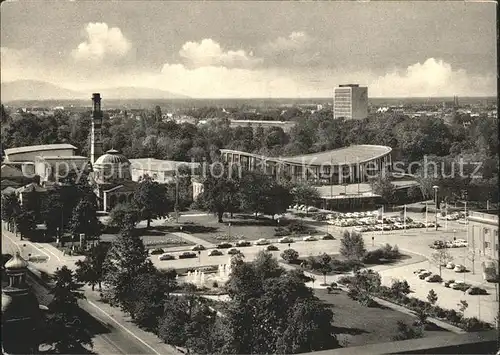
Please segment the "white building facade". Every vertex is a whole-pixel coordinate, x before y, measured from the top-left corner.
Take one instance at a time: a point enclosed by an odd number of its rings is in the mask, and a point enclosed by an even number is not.
[[[368,117],[368,87],[361,87],[357,84],[347,84],[345,85],[341,85],[334,89],[334,98],[333,113],[334,119],[343,118],[347,120],[354,119],[363,119]]]

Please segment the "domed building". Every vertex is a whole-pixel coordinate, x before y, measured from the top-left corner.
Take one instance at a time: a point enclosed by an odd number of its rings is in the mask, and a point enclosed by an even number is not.
[[[131,172],[131,163],[126,157],[117,150],[111,149],[97,159],[93,165],[93,181],[96,186],[96,194],[102,211],[109,212],[117,203],[131,202],[137,183],[132,181]]]
[[[39,304],[37,299],[26,282],[26,277],[28,262],[22,258],[18,251],[14,257],[5,264],[5,273],[8,278],[8,285],[2,287],[2,354],[34,354],[39,353],[40,335],[43,319]]]
[[[121,154],[117,150],[111,149],[97,159],[94,163],[93,167],[94,177],[94,181],[99,184],[113,184],[125,181],[131,181],[130,161],[125,156]]]

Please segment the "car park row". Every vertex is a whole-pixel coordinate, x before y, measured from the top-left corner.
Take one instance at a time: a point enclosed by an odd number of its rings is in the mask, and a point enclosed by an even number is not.
[[[485,289],[478,287],[473,286],[463,281],[454,280],[450,280],[444,281],[440,275],[434,274],[430,271],[425,269],[419,269],[414,271],[414,273],[420,279],[430,283],[442,283],[444,287],[450,288],[456,290],[458,290],[471,295],[484,295],[489,293]],[[452,269],[458,273],[462,273],[467,271],[463,265],[456,265],[452,263],[448,263],[445,268]]]

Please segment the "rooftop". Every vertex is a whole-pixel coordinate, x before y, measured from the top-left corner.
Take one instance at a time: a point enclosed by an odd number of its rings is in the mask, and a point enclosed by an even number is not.
[[[37,145],[20,147],[5,149],[5,155],[15,154],[20,153],[24,153],[40,151],[58,150],[65,149],[71,149],[75,150],[78,149],[74,146],[70,144],[49,144],[45,145]]]
[[[267,157],[267,159],[286,163],[292,163],[312,165],[347,165],[366,162],[389,154],[392,150],[392,148],[386,146],[370,145],[352,145],[350,146],[328,151],[289,157]],[[261,159],[266,158],[255,154],[238,151],[225,149],[221,149],[221,151],[226,152],[237,153],[249,156],[253,156]]]

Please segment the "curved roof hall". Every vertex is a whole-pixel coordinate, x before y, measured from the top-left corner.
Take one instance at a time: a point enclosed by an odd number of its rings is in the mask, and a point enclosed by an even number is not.
[[[59,150],[68,149],[75,150],[78,148],[70,144],[47,144],[45,145],[36,145],[19,147],[13,148],[9,148],[4,150],[6,156],[7,155],[22,153],[25,153],[41,151]]]
[[[387,146],[373,145],[352,145],[350,146],[328,151],[289,157],[266,157],[256,154],[233,150],[225,149],[221,149],[221,152],[240,154],[248,156],[252,156],[261,159],[265,159],[282,163],[318,165],[329,165],[333,163],[333,165],[348,165],[368,162],[387,155],[391,153],[392,148]]]

